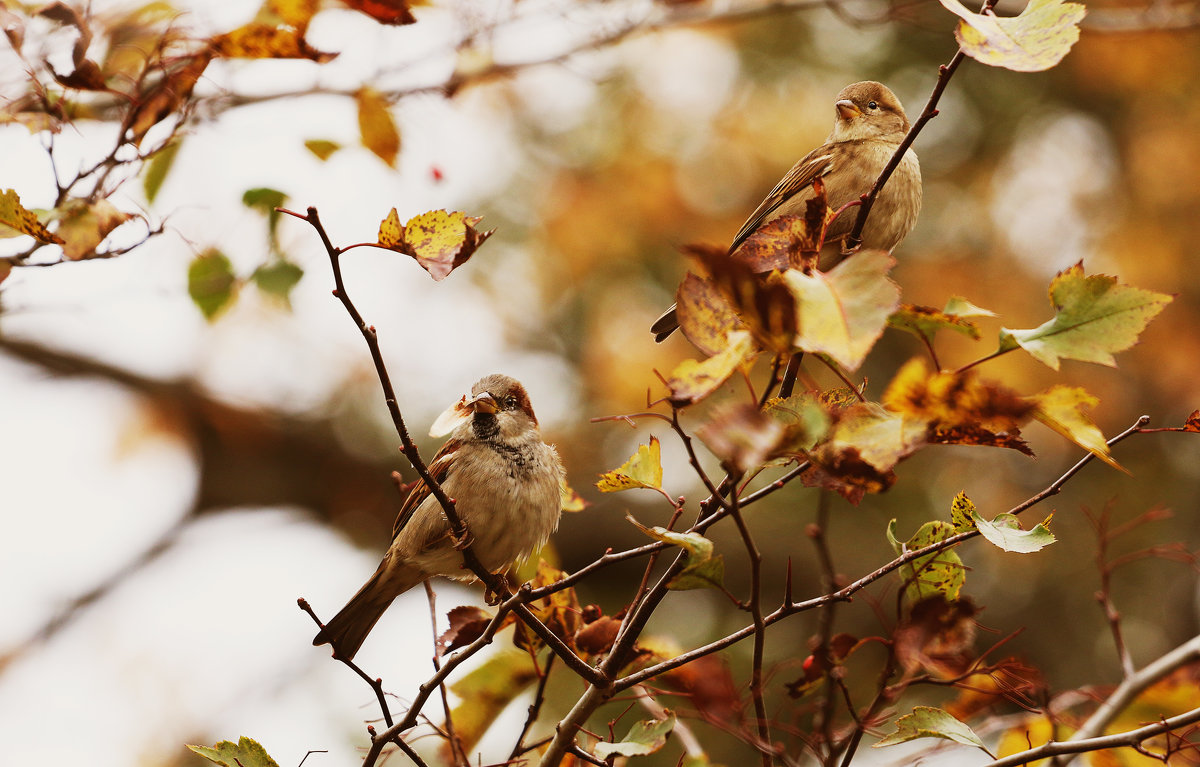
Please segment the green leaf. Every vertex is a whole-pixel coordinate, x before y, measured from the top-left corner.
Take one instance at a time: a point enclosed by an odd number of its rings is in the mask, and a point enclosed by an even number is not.
[[[303,270],[298,266],[290,262],[282,260],[278,260],[268,264],[262,265],[251,275],[251,279],[259,290],[271,297],[281,301],[284,305],[290,308],[290,293],[303,275]]]
[[[965,579],[965,568],[959,556],[951,549],[944,549],[918,558],[900,568],[898,573],[903,582],[907,604],[912,605],[932,596],[940,594],[948,601],[957,600]],[[887,538],[898,555],[923,548],[951,537],[957,532],[953,524],[943,521],[932,521],[924,523],[909,540],[902,544],[896,537],[896,520],[892,519],[886,531]]]
[[[1116,366],[1112,353],[1126,350],[1136,343],[1139,335],[1149,322],[1173,299],[1168,295],[1119,284],[1116,278],[1105,275],[1085,276],[1081,265],[1077,264],[1056,276],[1049,287],[1049,297],[1056,310],[1055,318],[1036,328],[1020,330],[1001,329],[999,351],[1009,351],[1019,346],[1056,371],[1062,358]]]
[[[697,533],[682,533],[671,531],[659,526],[651,527],[644,526],[631,516],[627,514],[626,518],[636,527],[651,538],[680,547],[685,551],[685,568],[666,585],[670,590],[687,590],[701,588],[720,588],[723,583],[724,569],[723,556],[713,556],[714,545],[712,541]]]
[[[967,318],[983,316],[996,316],[992,312],[982,309],[959,297],[952,297],[947,303],[945,308],[941,310],[926,306],[903,304],[888,319],[888,326],[912,333],[928,342],[932,342],[937,330],[949,329],[966,335],[976,340],[980,338],[979,329]]]
[[[972,520],[984,538],[1004,551],[1018,553],[1029,553],[1038,551],[1054,542],[1056,539],[1046,526],[1050,518],[1027,531],[1022,529],[1018,518],[1014,515],[1006,513],[999,514],[990,522],[980,517],[973,509],[971,513]]]
[[[341,148],[341,144],[329,140],[315,139],[311,139],[304,142],[304,146],[314,155],[323,162],[329,159],[329,157]]]
[[[999,17],[990,11],[984,14],[973,12],[956,0],[940,0],[943,6],[961,18],[955,32],[956,38],[964,53],[985,64],[1024,72],[1042,71],[1057,65],[1079,38],[1079,23],[1085,14],[1085,8],[1082,4],[1057,0],[1031,0],[1017,17]]]
[[[593,754],[602,760],[614,755],[627,756],[640,756],[654,753],[662,748],[675,725],[676,720],[673,713],[663,720],[649,720],[635,723],[622,741],[616,742],[599,742],[593,748]]]
[[[602,475],[596,483],[597,488],[602,492],[614,492],[638,488],[661,489],[662,475],[660,445],[656,437],[651,436],[648,445],[643,445],[621,466]]]
[[[223,767],[279,767],[259,743],[248,737],[242,736],[237,744],[227,741],[222,741],[211,747],[192,745],[188,745],[187,748],[214,763]]]
[[[147,165],[143,178],[143,190],[148,202],[153,203],[163,184],[167,175],[172,167],[183,140],[178,138],[168,143],[155,153]]]
[[[807,275],[797,270],[789,270],[784,273],[784,281],[796,301],[798,331],[795,340],[796,346],[803,351],[825,353],[850,372],[857,369],[886,327],[888,318],[899,305],[899,287],[886,276],[895,262],[890,255],[882,251],[863,251],[825,273],[817,272]]]
[[[232,265],[228,258],[217,249],[209,249],[194,259],[188,267],[188,292],[193,301],[209,321],[213,320],[221,310],[227,306],[233,298],[236,285],[236,279],[232,271]]]
[[[262,214],[267,217],[270,246],[273,252],[278,252],[276,232],[280,215],[276,208],[283,206],[288,198],[284,192],[271,188],[261,187],[247,190],[243,195],[242,201],[245,206]]]
[[[917,705],[910,714],[899,717],[896,721],[897,731],[872,745],[877,748],[895,745],[926,737],[941,738],[986,750],[983,743],[970,727],[942,709]]]

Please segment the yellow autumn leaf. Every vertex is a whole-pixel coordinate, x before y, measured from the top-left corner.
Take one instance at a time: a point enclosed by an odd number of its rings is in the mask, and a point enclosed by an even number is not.
[[[587,508],[588,502],[579,495],[569,484],[565,478],[560,478],[559,486],[561,510],[565,512],[580,512]]]
[[[863,251],[846,260],[827,273],[815,272],[809,275],[794,269],[784,272],[784,280],[795,299],[797,319],[796,346],[803,351],[825,353],[850,372],[859,367],[886,327],[888,318],[899,305],[899,287],[886,276],[895,262],[888,253],[881,251]]]
[[[1037,406],[1033,417],[1118,470],[1125,471],[1112,457],[1103,434],[1087,415],[1087,411],[1099,404],[1099,399],[1082,388],[1058,385],[1029,398]]]
[[[363,87],[356,92],[355,97],[358,109],[358,119],[361,141],[364,146],[391,167],[395,166],[401,143],[400,135],[388,103],[378,91],[369,87]]]
[[[1029,72],[1045,70],[1057,65],[1079,38],[1079,23],[1085,14],[1085,8],[1082,4],[1060,0],[1031,0],[1022,12],[1014,17],[998,17],[991,11],[981,14],[971,11],[957,0],[939,0],[945,8],[961,18],[956,28],[956,38],[963,52],[982,63],[1012,70]]]
[[[718,389],[738,368],[752,359],[755,353],[753,342],[749,331],[738,330],[729,333],[723,350],[708,359],[701,361],[687,359],[678,364],[667,380],[671,402],[680,407],[700,401]]]
[[[64,241],[63,248],[64,256],[70,260],[81,260],[95,253],[98,246],[110,232],[130,218],[130,214],[120,211],[109,200],[101,199],[91,204],[81,200],[76,200],[67,204],[65,213],[59,224],[58,233]]]
[[[383,247],[394,250],[399,249],[403,242],[404,228],[400,223],[396,208],[392,208],[387,217],[381,222],[378,237],[378,243]]]
[[[596,483],[597,488],[602,492],[614,492],[638,488],[661,489],[662,476],[660,443],[656,437],[651,436],[648,445],[641,445],[636,452],[621,466],[602,475]]]
[[[0,225],[8,227],[22,234],[31,236],[43,243],[52,244],[63,244],[62,238],[50,231],[40,222],[35,214],[22,206],[17,192],[11,189],[7,189],[0,193]]]

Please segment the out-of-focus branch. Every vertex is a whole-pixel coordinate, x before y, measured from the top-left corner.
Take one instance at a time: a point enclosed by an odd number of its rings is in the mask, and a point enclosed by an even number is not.
[[[1073,735],[1068,742],[1086,741],[1097,736],[1105,730],[1119,714],[1127,708],[1140,693],[1175,670],[1186,665],[1200,661],[1200,635],[1198,635],[1149,664],[1144,668],[1125,678],[1117,688]]]
[[[1200,722],[1200,707],[1175,717],[1133,730],[1115,734],[1068,741],[1052,741],[1040,746],[987,763],[984,767],[1017,767],[1030,764],[1052,756],[1084,753],[1124,747],[1139,747],[1145,741],[1168,732]]]

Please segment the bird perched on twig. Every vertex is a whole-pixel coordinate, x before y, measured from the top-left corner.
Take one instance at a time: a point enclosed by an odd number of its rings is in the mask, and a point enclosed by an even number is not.
[[[836,210],[868,193],[908,132],[910,125],[902,106],[891,90],[876,81],[863,81],[846,86],[838,95],[835,105],[836,117],[833,129],[823,145],[810,152],[793,166],[744,223],[728,249],[731,254],[761,226],[783,215],[803,215],[807,201],[813,197],[813,181],[823,179],[828,206]],[[914,227],[921,205],[922,190],[920,169],[916,154],[910,148],[879,194],[863,228],[861,248],[892,251]],[[829,225],[825,240],[826,245],[844,242],[854,226],[856,212],[850,208]],[[673,306],[651,326],[657,341],[661,342],[679,327]]]
[[[430,433],[451,435],[428,465],[431,475],[454,502],[456,511],[466,526],[472,549],[487,570],[497,572],[537,550],[557,527],[561,510],[560,485],[564,472],[556,449],[544,443],[525,388],[511,377],[495,374],[482,378],[472,388],[472,397],[465,397],[439,417]],[[468,580],[476,577],[463,566],[463,556],[440,504],[423,481],[418,481],[403,503],[393,530],[393,541],[372,577],[314,638],[313,645],[331,643],[337,658],[352,659],[377,621],[398,595],[436,575]]]

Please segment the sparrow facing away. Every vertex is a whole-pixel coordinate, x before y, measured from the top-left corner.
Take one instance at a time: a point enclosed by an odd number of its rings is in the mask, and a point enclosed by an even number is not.
[[[565,473],[555,447],[543,443],[527,392],[517,380],[496,373],[483,378],[472,387],[472,397],[464,397],[434,424],[452,428],[451,435],[428,465],[430,473],[456,505],[456,511],[466,525],[473,550],[485,568],[496,573],[537,550],[557,527],[561,509],[560,482]],[[314,638],[313,645],[331,643],[336,657],[351,660],[380,617],[398,595],[436,575],[469,581],[475,577],[464,565],[443,510],[424,482],[418,480],[403,504],[393,529],[393,540],[373,576]]]
[[[817,178],[823,179],[829,207],[836,210],[868,193],[911,127],[902,106],[890,89],[875,81],[863,81],[846,86],[837,96],[835,124],[824,145],[810,152],[791,168],[740,228],[729,249],[730,255],[761,226],[783,215],[803,215],[807,201],[814,196],[812,185]],[[921,207],[922,190],[920,169],[916,154],[909,147],[900,163],[879,193],[862,232],[861,248],[891,251],[904,239],[914,226]],[[844,241],[853,227],[858,212],[849,208],[829,225],[825,241],[827,245]],[[673,306],[651,326],[657,342],[661,342],[679,327]]]

